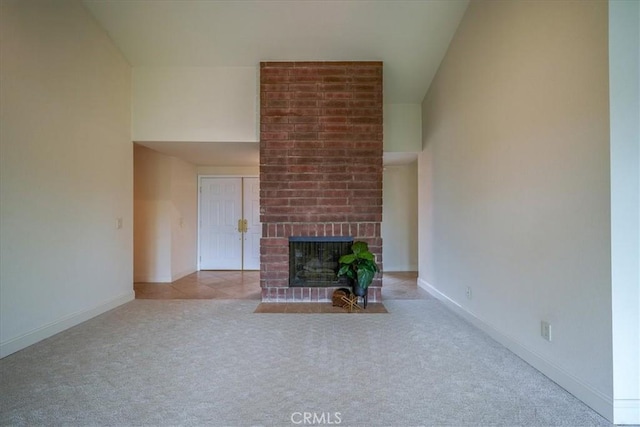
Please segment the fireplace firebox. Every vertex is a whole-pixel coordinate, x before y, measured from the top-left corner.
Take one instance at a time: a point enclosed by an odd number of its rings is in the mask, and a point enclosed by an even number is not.
[[[313,236],[291,236],[289,240],[289,287],[327,287],[338,286],[342,284],[337,277],[339,266],[339,258],[343,255],[350,253],[354,237],[344,236],[317,237]]]

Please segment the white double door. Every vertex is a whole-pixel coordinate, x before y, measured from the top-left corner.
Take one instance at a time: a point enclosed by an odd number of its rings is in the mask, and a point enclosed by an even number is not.
[[[259,206],[259,179],[251,177],[234,178],[200,177],[199,216],[200,220],[199,235],[199,270],[260,270],[260,240],[262,232],[261,228]]]

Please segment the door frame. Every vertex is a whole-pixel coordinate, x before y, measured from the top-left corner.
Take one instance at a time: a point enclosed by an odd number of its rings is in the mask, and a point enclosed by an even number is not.
[[[202,178],[258,178],[259,180],[259,175],[249,174],[236,175],[222,174],[198,174],[198,178],[197,183],[198,187],[197,192],[197,240],[197,256],[196,263],[197,271],[201,271],[201,254],[200,250],[201,222],[201,198]],[[238,271],[244,271],[244,260],[242,266],[242,270]],[[244,183],[243,185],[243,193],[244,191]],[[244,213],[244,205],[243,207],[243,215]]]

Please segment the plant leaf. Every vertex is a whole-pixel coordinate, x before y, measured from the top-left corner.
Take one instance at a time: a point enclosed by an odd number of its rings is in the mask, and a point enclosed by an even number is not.
[[[360,241],[356,241],[352,246],[352,250],[353,254],[357,257],[360,253],[369,251],[368,250],[368,245],[366,242]]]
[[[363,289],[367,289],[368,287],[371,283],[373,279],[375,272],[365,268],[359,268],[358,271],[357,278],[359,286],[363,288]]]
[[[356,259],[356,255],[354,254],[346,254],[348,255],[344,255],[339,258],[339,263],[342,264],[349,264],[353,263]]]
[[[341,266],[337,274],[337,277],[345,276],[351,279],[355,280],[355,273],[351,267],[351,265],[345,265]]]
[[[367,251],[366,252],[362,252],[358,254],[358,257],[361,259],[372,261],[376,260],[375,259],[374,255],[371,252]]]

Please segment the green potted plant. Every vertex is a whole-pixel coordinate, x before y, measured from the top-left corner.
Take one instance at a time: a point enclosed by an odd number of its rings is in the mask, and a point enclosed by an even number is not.
[[[358,296],[364,297],[364,303],[365,309],[367,302],[367,289],[372,282],[375,275],[379,270],[375,260],[375,255],[369,251],[367,242],[355,241],[351,248],[353,253],[344,255],[339,258],[339,263],[340,267],[337,274],[338,277],[349,277],[352,281],[353,293]]]

